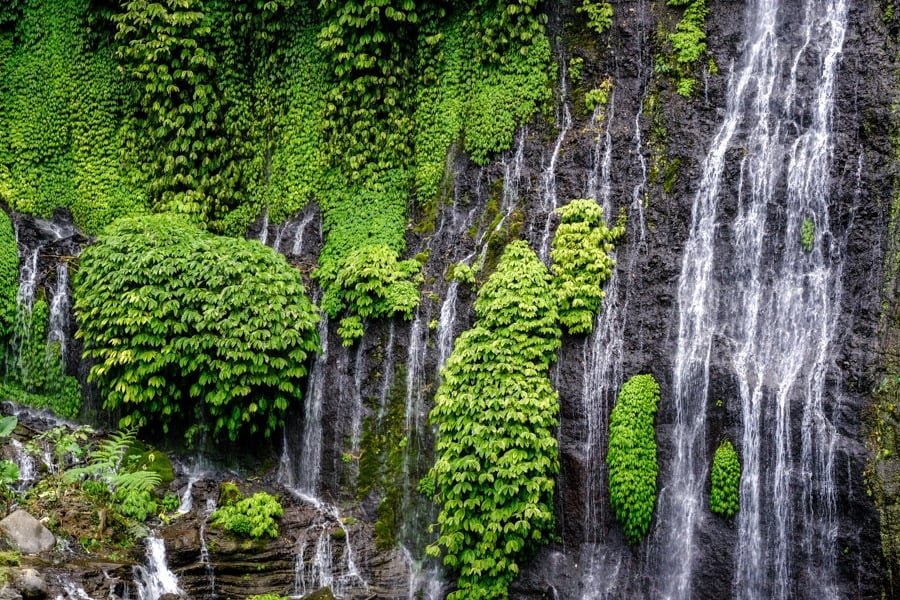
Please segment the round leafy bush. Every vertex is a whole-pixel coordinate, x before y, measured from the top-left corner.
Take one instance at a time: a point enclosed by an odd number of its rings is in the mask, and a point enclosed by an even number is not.
[[[610,254],[615,248],[614,244],[624,232],[624,226],[618,225],[611,230],[606,225],[602,208],[593,200],[575,200],[558,210],[561,220],[553,241],[551,256],[554,262],[555,281],[561,322],[572,334],[589,332],[605,294],[602,286],[611,276],[615,263]]]
[[[234,441],[241,432],[269,435],[281,424],[287,405],[300,399],[306,360],[317,348],[317,314],[306,294],[299,272],[290,267],[282,256],[255,242],[212,235],[171,214],[117,220],[94,245],[85,249],[75,281],[75,308],[85,349],[85,359],[95,361],[89,376],[99,387],[106,408],[124,412],[121,426],[159,424],[167,432],[170,426],[187,427],[192,418],[195,426],[226,434]]]
[[[459,574],[457,591],[448,598],[507,598],[507,586],[517,576],[519,558],[552,533],[554,524],[553,496],[555,476],[558,470],[558,447],[552,430],[557,426],[558,397],[548,378],[548,369],[561,342],[554,299],[548,271],[524,241],[509,244],[496,270],[481,289],[476,302],[476,326],[460,336],[443,372],[430,420],[438,427],[435,466],[419,487],[441,504],[439,518],[440,534],[437,543],[429,548],[430,555],[444,554],[444,564]]]
[[[724,440],[719,446],[714,454],[711,473],[710,509],[718,515],[729,518],[734,516],[739,510],[741,467],[738,455],[732,444],[729,440]]]
[[[622,523],[626,539],[631,543],[639,541],[648,531],[656,499],[658,467],[654,425],[654,420],[660,397],[660,389],[652,375],[635,375],[622,386],[617,403],[611,414],[607,463],[611,504],[618,520]]]

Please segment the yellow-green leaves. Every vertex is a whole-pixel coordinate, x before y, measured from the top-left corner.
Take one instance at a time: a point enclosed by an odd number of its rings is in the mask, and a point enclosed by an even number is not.
[[[558,470],[558,449],[552,430],[557,424],[558,398],[549,381],[548,370],[560,342],[554,298],[548,271],[525,242],[512,242],[506,250],[496,270],[481,289],[476,304],[477,321],[474,327],[460,336],[444,370],[430,420],[438,427],[436,463],[420,488],[432,492],[441,509],[438,519],[440,534],[437,544],[428,549],[433,556],[443,553],[444,564],[458,573],[458,590],[449,597],[454,600],[473,598],[507,598],[507,586],[518,574],[518,562],[523,553],[543,541],[554,530],[553,495],[555,474]]]
[[[660,389],[652,375],[635,375],[622,386],[617,403],[611,414],[607,463],[611,505],[618,520],[622,525],[626,539],[631,543],[636,543],[646,534],[651,522],[656,499],[658,467],[654,423],[660,396]]]
[[[283,514],[283,508],[277,498],[265,492],[257,492],[252,496],[244,498],[240,495],[217,510],[210,517],[211,523],[237,535],[254,539],[259,539],[265,536],[272,538],[277,538],[279,533],[278,520]]]
[[[605,222],[602,208],[591,200],[575,200],[558,210],[561,220],[553,241],[551,256],[554,262],[556,297],[558,301],[560,322],[573,334],[590,332],[605,293],[601,287],[611,276],[615,263],[610,255],[624,232],[624,225],[620,223],[612,229],[608,228]]]
[[[718,515],[729,518],[734,516],[739,510],[741,467],[738,455],[732,444],[729,440],[724,440],[719,446],[714,454],[711,472],[710,509]]]
[[[318,317],[306,294],[298,271],[291,268],[282,256],[255,242],[210,235],[174,215],[122,219],[113,224],[94,246],[85,249],[75,282],[76,312],[87,358],[95,361],[90,377],[100,388],[107,409],[121,409],[126,423],[141,425],[154,424],[183,431],[196,422],[234,440],[242,433],[270,435],[281,423],[286,407],[300,398],[306,359],[319,347],[315,327]]]

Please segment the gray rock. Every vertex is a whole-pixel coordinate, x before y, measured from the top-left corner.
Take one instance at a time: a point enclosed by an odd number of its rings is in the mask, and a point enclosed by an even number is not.
[[[308,595],[303,597],[303,600],[336,600],[330,588],[322,588]]]
[[[25,569],[21,571],[16,583],[17,587],[25,600],[42,600],[49,596],[49,590],[46,582],[36,570],[32,569]]]
[[[55,545],[55,538],[52,533],[30,514],[23,510],[17,510],[0,521],[0,531],[10,542],[15,548],[24,554],[34,554],[51,550]]]
[[[6,586],[0,589],[0,600],[23,600],[21,594],[16,590],[10,587]]]

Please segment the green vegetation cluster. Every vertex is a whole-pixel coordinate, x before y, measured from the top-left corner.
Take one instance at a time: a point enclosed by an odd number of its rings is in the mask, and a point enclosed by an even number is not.
[[[238,490],[237,494],[231,494],[227,502],[212,514],[210,518],[213,525],[221,527],[225,530],[236,535],[253,539],[260,539],[264,537],[277,538],[279,533],[278,520],[284,513],[283,508],[277,498],[265,492],[258,492],[249,497],[244,497]]]
[[[44,432],[26,443],[25,450],[35,455],[52,457],[51,471],[20,499],[20,503],[34,514],[47,516],[48,525],[56,534],[77,539],[87,551],[102,551],[107,554],[132,545],[135,540],[147,534],[146,519],[177,507],[177,498],[173,495],[162,496],[162,491],[173,479],[172,465],[164,453],[148,448],[136,440],[134,429],[99,437],[90,427],[57,426]]]
[[[657,68],[672,73],[677,79],[677,93],[684,97],[691,97],[697,82],[693,74],[705,55],[707,50],[705,24],[708,9],[706,0],[667,0],[667,5],[672,7],[685,8],[684,12],[674,31],[667,36],[672,48],[672,56],[660,63]]]
[[[718,515],[729,518],[734,516],[739,510],[741,467],[738,455],[732,444],[729,440],[724,440],[715,451],[712,463],[711,474],[710,509]]]
[[[606,224],[602,208],[592,199],[574,200],[557,211],[561,219],[552,243],[551,256],[553,263],[554,279],[560,322],[571,334],[588,333],[592,330],[594,317],[598,312],[605,294],[602,287],[611,275],[616,262],[611,256],[617,242],[625,233],[624,223],[619,223],[611,230]]]
[[[804,251],[808,253],[812,251],[815,240],[815,226],[814,222],[811,218],[807,217],[802,221],[801,230],[801,245]]]
[[[587,25],[599,35],[603,34],[611,28],[613,21],[613,5],[609,2],[599,2],[592,0],[582,0],[581,4],[576,8],[576,12],[585,14],[587,18]]]
[[[558,449],[553,430],[557,424],[558,400],[547,375],[560,343],[556,300],[548,271],[524,241],[509,243],[495,271],[480,290],[475,305],[477,319],[474,327],[460,336],[444,370],[430,419],[437,427],[436,462],[422,486],[440,505],[438,542],[427,549],[431,555],[443,554],[443,563],[458,574],[458,589],[448,598],[506,598],[508,584],[518,575],[520,560],[552,534],[554,523],[553,496],[555,474],[558,470]]]
[[[623,385],[610,418],[609,446],[606,458],[611,505],[618,521],[622,524],[625,536],[629,543],[636,543],[648,532],[656,500],[658,467],[654,422],[660,396],[660,388],[652,375],[634,375]]]
[[[122,219],[107,229],[100,242],[85,249],[75,281],[75,308],[87,358],[96,361],[89,375],[101,391],[105,408],[122,411],[121,426],[159,424],[164,432],[191,422],[196,425],[189,435],[204,427],[235,440],[241,433],[270,435],[282,422],[287,405],[300,399],[306,359],[317,350],[316,311],[306,294],[299,272],[289,266],[282,256],[254,242],[207,234],[175,214]]]
[[[19,212],[48,216],[59,206],[71,208],[77,225],[94,232],[117,216],[142,211],[144,200],[133,184],[133,173],[119,160],[123,141],[119,124],[124,117],[121,99],[125,91],[111,49],[94,35],[86,24],[92,10],[89,0],[61,0],[57,2],[24,0],[12,28],[0,31],[0,199]]]

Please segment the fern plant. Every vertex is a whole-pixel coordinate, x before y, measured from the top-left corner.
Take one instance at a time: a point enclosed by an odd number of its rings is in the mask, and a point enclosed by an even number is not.
[[[265,492],[257,492],[252,496],[238,500],[219,509],[211,515],[211,523],[221,527],[225,530],[240,536],[258,539],[267,536],[274,539],[278,537],[279,531],[277,520],[283,515],[283,508],[277,498]]]

